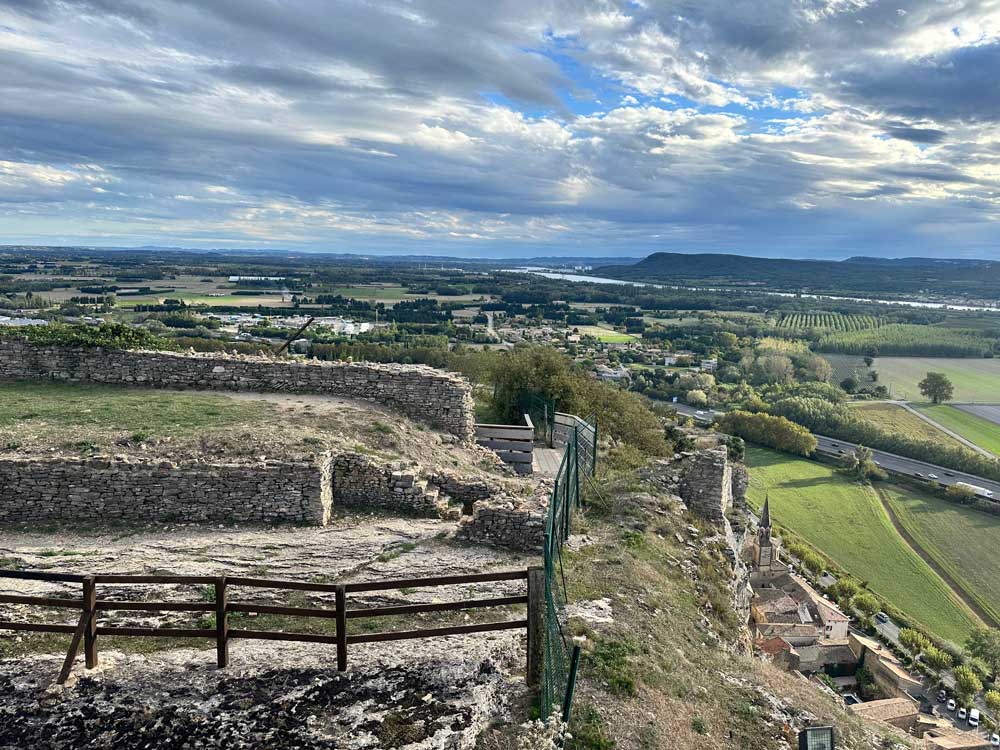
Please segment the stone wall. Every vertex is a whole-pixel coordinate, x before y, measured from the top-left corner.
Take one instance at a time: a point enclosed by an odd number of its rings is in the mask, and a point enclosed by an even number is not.
[[[714,523],[721,523],[733,502],[733,471],[724,447],[686,455],[681,473],[680,495],[692,512]]]
[[[485,502],[476,504],[472,515],[463,517],[456,537],[465,541],[498,546],[518,551],[539,552],[543,549],[545,524],[545,508],[534,510],[518,506],[513,502],[498,501],[490,503]]]
[[[309,463],[268,462],[257,464],[174,464],[170,462],[29,457],[0,459],[0,525],[46,523],[93,523],[157,521],[267,523],[285,522],[311,524],[326,524],[330,510],[328,493],[324,493],[321,468]]]
[[[331,457],[328,462],[333,507],[346,507],[388,510],[402,514],[429,517],[443,517],[449,514],[447,498],[420,476],[419,467],[381,462],[370,456],[358,453],[347,453]]]
[[[108,350],[97,348],[62,346],[37,346],[18,340],[0,339],[0,379],[48,379],[167,388],[270,392],[310,393],[366,399],[385,404],[467,440],[473,436],[474,411],[470,385],[463,376],[419,365],[332,362],[274,359],[263,356]]]

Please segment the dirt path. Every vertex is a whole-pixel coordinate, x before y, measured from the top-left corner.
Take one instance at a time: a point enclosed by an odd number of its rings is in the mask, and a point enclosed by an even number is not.
[[[962,587],[959,582],[946,571],[917,541],[904,527],[886,499],[876,487],[876,493],[894,528],[906,543],[948,586],[954,595],[974,613],[981,621],[994,627],[1000,627],[1000,623],[976,602]]]

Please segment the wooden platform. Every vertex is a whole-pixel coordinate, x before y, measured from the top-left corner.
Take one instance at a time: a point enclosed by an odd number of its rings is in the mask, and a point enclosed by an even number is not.
[[[557,474],[560,466],[564,449],[550,448],[536,445],[533,454],[533,473],[554,478]]]

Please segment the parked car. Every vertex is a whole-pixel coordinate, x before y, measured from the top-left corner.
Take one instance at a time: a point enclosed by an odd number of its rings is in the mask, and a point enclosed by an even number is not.
[[[947,710],[952,712],[956,710],[957,704],[955,699],[949,699],[946,705]]]
[[[974,728],[979,726],[980,720],[980,713],[978,709],[974,708],[969,711],[968,722],[969,726]]]
[[[990,738],[990,746],[993,747],[1000,748],[1000,734],[993,733]]]
[[[875,618],[877,622],[882,623],[887,623],[890,619],[888,615],[884,612],[879,611],[876,615]]]
[[[947,698],[947,691],[943,689],[940,689],[937,695],[938,702],[944,702]]]
[[[959,720],[966,720],[968,716],[968,712],[967,708],[963,706],[959,708],[957,716]]]

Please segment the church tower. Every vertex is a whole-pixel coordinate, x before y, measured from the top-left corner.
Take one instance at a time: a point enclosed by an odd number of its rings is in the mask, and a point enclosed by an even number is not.
[[[758,536],[756,548],[756,563],[758,570],[762,571],[769,568],[776,558],[775,552],[771,536],[771,525],[769,507],[769,499],[766,495],[758,527]]]

